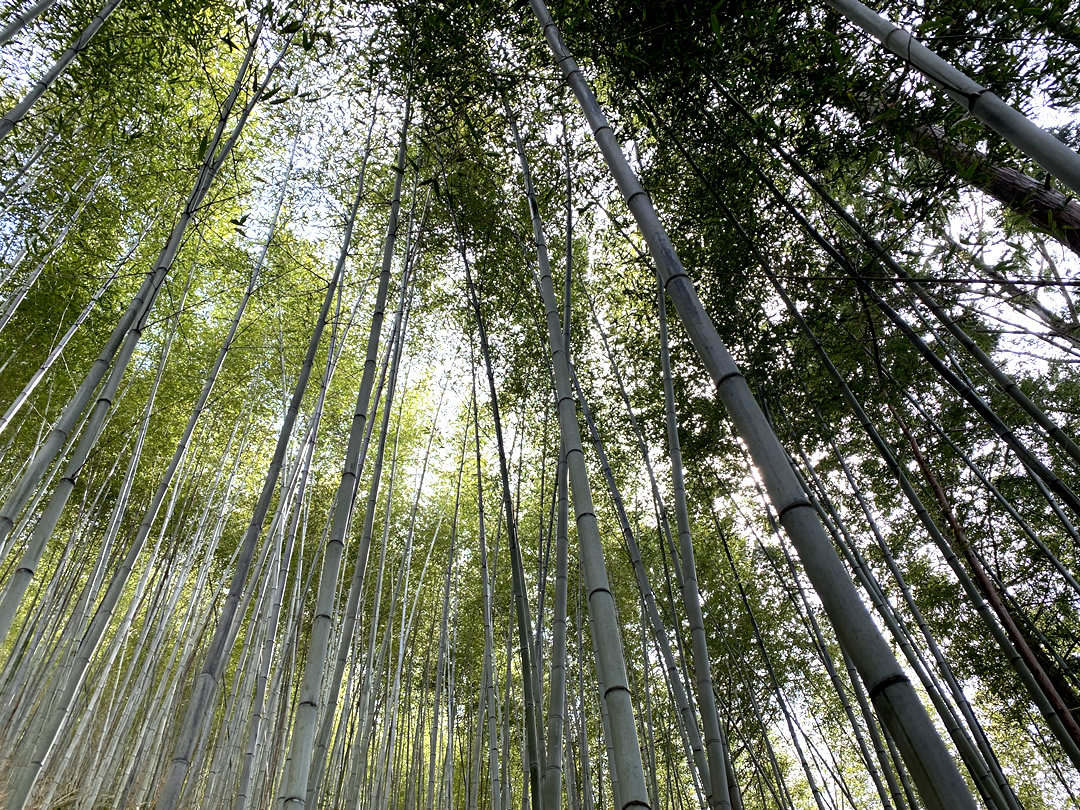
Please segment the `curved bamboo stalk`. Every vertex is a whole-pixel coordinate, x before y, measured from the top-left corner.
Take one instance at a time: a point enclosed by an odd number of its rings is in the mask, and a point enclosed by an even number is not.
[[[955,720],[951,718],[951,708],[938,696],[927,672],[923,670],[896,617],[891,616],[889,607],[868,568],[859,556],[854,544],[850,543],[849,561],[897,640],[913,668],[920,676],[980,790],[999,790],[1005,803],[1014,806],[1016,800],[1002,773],[965,696],[953,677],[948,664],[922,619],[919,611],[884,541],[878,532],[861,491],[851,476],[844,459],[834,444],[834,449],[890,567],[938,665],[941,669],[986,761],[994,775],[983,769]],[[805,320],[771,267],[767,259],[680,141],[676,139],[676,144],[688,163],[709,190],[715,202],[754,255],[763,271],[784,303],[790,315],[806,334],[826,369],[861,423],[873,438],[877,433]],[[1057,508],[1054,500],[1045,492],[1046,498],[1068,529],[1068,520]],[[885,454],[886,462],[891,456],[882,443],[875,439],[875,445]],[[926,514],[917,498],[912,502],[918,514]],[[1037,476],[1031,475],[1037,485],[1041,484]],[[1010,655],[1009,660],[1016,662],[1018,656]],[[907,486],[904,479],[900,481],[902,488]],[[840,522],[841,531],[847,532]]]

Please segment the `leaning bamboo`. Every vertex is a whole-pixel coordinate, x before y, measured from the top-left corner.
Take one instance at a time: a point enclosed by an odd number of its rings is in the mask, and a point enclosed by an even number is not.
[[[201,670],[184,714],[182,724],[158,799],[158,807],[162,810],[174,810],[179,803],[199,733],[208,712],[230,652],[233,626],[252,560],[275,491],[298,412],[312,371],[316,352],[327,321],[330,307],[341,280],[343,268],[338,266],[329,282],[317,322],[310,339],[307,350],[260,494],[243,539],[230,587]]]
[[[527,752],[528,783],[533,810],[542,810],[542,788],[544,768],[543,740],[540,727],[542,718],[541,698],[537,693],[536,661],[533,652],[530,612],[513,500],[510,489],[510,480],[497,391],[485,323],[478,290],[475,284],[461,226],[451,205],[450,212],[458,234],[458,248],[465,270],[467,294],[477,328],[481,355],[485,369],[498,452],[503,510],[507,528],[520,660],[521,664],[525,720],[525,740]]]
[[[283,795],[285,807],[303,806],[306,797],[319,712],[319,697],[330,635],[333,605],[345,540],[355,503],[355,493],[363,463],[361,452],[368,417],[367,410],[373,384],[396,235],[409,122],[409,104],[407,100],[399,148],[393,195],[383,260],[367,344],[365,363],[341,475],[330,519],[323,571],[318,588],[316,612],[310,636],[291,743],[290,764]],[[335,275],[341,275],[348,256],[357,212],[363,193],[362,175],[343,238]],[[358,558],[362,579],[363,564],[366,560],[366,549],[361,549],[362,557]]]
[[[634,572],[639,593],[644,605],[655,642],[659,648],[664,665],[665,678],[681,720],[680,726],[688,755],[688,762],[693,764],[693,781],[700,802],[702,786],[708,791],[710,783],[709,766],[700,731],[680,672],[656,603],[656,599],[642,559],[638,542],[627,515],[623,499],[612,472],[605,447],[597,429],[591,409],[574,374],[575,389],[594,448],[613,503]]]
[[[770,497],[835,628],[841,644],[851,654],[884,723],[891,727],[928,808],[974,808],[972,796],[916,693],[859,596],[787,462],[786,455],[700,301],[681,262],[648,197],[625,158],[603,112],[571,54],[567,50],[543,0],[530,0],[551,50],[582,107],[605,158],[645,238],[669,294],[722,399],[764,479]]]
[[[77,39],[57,60],[44,76],[37,80],[26,95],[0,119],[0,141],[7,137],[14,127],[32,108],[39,99],[66,70],[77,55],[85,49],[95,35],[122,0],[109,0],[81,33]]]
[[[1076,194],[1080,195],[1080,156],[1061,141],[1035,124],[984,86],[976,82],[922,44],[908,32],[896,26],[857,0],[824,0],[827,4],[854,24],[881,41],[885,48],[924,74],[930,81],[944,90],[950,98],[1031,158],[1048,172],[1062,181]]]
[[[262,25],[260,19],[229,95],[224,102],[214,131],[204,151],[197,177],[186,203],[157,259],[73,396],[0,510],[0,545],[8,537],[18,515],[24,508],[55,458],[67,441],[110,366],[126,365],[141,336],[141,324],[150,310],[176,258],[188,227],[206,196],[216,175],[238,140],[261,92],[265,91],[288,46],[288,41],[267,71],[257,92],[243,108],[229,136],[223,140],[225,129],[253,61]]]
[[[711,810],[730,810],[733,787],[727,781],[728,764],[724,754],[727,744],[720,726],[711,672],[711,664],[705,635],[693,544],[686,497],[670,358],[666,313],[666,302],[663,285],[659,284],[658,308],[662,373],[665,396],[666,425],[683,577],[682,584],[683,603],[689,622],[698,702],[709,765],[710,787],[709,793]]]
[[[605,685],[602,697],[610,725],[608,739],[614,754],[610,762],[613,785],[617,781],[620,807],[650,807],[628,680],[614,597],[609,585],[607,570],[586,468],[558,305],[555,298],[543,225],[531,180],[529,165],[515,119],[509,116],[514,136],[533,228],[541,296],[546,315],[549,347],[554,370],[564,460],[568,467],[576,520],[580,559],[585,575],[593,637],[597,652],[597,669]]]
[[[38,0],[34,5],[14,17],[0,32],[0,46],[5,45],[30,23],[53,5],[56,0]]]

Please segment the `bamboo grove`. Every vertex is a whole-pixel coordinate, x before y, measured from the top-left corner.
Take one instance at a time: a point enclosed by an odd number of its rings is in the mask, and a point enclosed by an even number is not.
[[[13,0],[0,17],[0,800],[6,808],[270,808],[796,810],[1080,807],[1080,73],[1080,11],[1063,0],[942,0],[868,8],[855,0],[555,3],[172,0]]]

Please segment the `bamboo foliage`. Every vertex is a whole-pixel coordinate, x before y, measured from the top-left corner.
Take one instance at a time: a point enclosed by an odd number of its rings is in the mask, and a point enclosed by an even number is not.
[[[335,507],[327,533],[327,548],[323,558],[323,573],[320,580],[315,627],[310,638],[307,658],[309,662],[301,689],[296,730],[293,735],[289,774],[284,802],[286,807],[302,801],[300,794],[307,795],[307,780],[318,712],[318,692],[322,677],[322,663],[327,654],[332,606],[344,544],[360,469],[362,468],[367,408],[373,384],[380,335],[397,230],[409,115],[407,103],[399,150],[398,163],[383,260],[369,337],[364,368],[341,481],[335,500]],[[361,174],[356,196],[349,215],[334,276],[341,276],[348,255],[357,212],[363,193],[363,178]],[[389,412],[397,366],[394,364],[384,412]],[[357,564],[361,579],[367,548],[361,545]],[[377,461],[371,496],[373,501],[377,494],[379,462]],[[404,298],[407,278],[402,278],[402,294]],[[351,639],[343,638],[342,643],[347,647]],[[384,446],[380,441],[379,460]]]
[[[837,626],[838,633],[858,666],[886,721],[894,724],[924,800],[940,807],[969,805],[970,796],[913,691],[843,571],[837,557],[827,549],[828,541],[815,515],[800,494],[772,431],[768,428],[741,375],[708,318],[644,192],[626,162],[603,115],[541,2],[534,2],[534,9],[551,47],[586,112],[594,133],[649,244],[665,287],[696,344],[724,400],[758,464],[786,529],[793,534],[797,546],[805,545],[800,555]],[[892,706],[886,686],[901,694]],[[855,629],[855,615],[861,627]],[[733,392],[725,395],[725,385]]]
[[[1043,184],[1037,165],[909,84],[895,57],[928,73],[977,118],[1005,103],[953,74],[953,62],[1012,99],[1075,98],[1075,19],[1064,6],[1026,19],[1006,7],[973,16],[949,3],[920,9],[918,30],[942,60],[856,4],[639,8],[619,0],[553,9],[581,65],[541,0],[530,3],[540,28],[512,4],[273,4],[249,8],[220,0],[93,5],[24,0],[0,20],[0,61],[8,70],[0,163],[0,799],[7,808],[202,807],[605,810],[1074,807],[1080,800],[1077,477],[1076,262],[1062,226],[908,148],[927,130],[949,151]],[[891,55],[865,46],[836,10],[880,32]],[[1071,161],[1067,126],[1051,136],[1050,175]]]

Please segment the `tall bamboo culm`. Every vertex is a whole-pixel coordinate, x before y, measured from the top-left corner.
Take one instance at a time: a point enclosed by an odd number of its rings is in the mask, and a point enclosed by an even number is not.
[[[617,783],[618,804],[623,808],[650,806],[638,737],[614,597],[610,587],[582,446],[559,309],[555,296],[543,225],[532,185],[528,161],[515,119],[510,114],[509,119],[517,148],[535,241],[541,297],[546,316],[549,346],[554,370],[563,456],[567,466],[576,519],[579,560],[584,573],[589,615],[597,654],[597,668],[605,687],[601,699],[607,711],[609,730],[607,738],[613,753],[610,763],[613,784]]]
[[[688,333],[765,482],[771,500],[844,647],[854,660],[880,718],[895,738],[926,806],[934,810],[976,807],[973,798],[919,698],[867,610],[786,460],[786,455],[702,305],[679,258],[648,197],[626,159],[608,122],[575,60],[567,50],[543,0],[529,0],[554,57],[582,107],[598,145],[650,249],[664,285]]]

